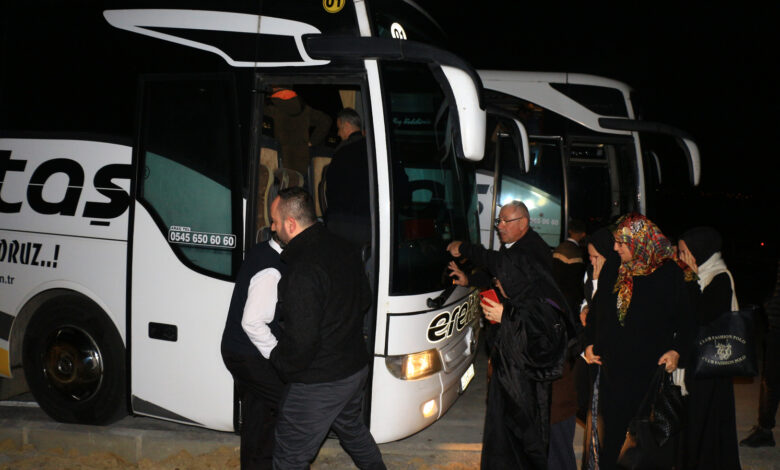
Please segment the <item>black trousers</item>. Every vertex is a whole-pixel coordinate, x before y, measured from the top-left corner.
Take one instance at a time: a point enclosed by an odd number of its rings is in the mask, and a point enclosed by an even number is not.
[[[241,407],[240,452],[241,470],[253,469],[270,470],[272,466],[272,459],[274,444],[274,433],[279,404],[284,386],[270,362],[258,354],[253,356],[233,355],[223,354],[223,360],[233,376],[238,391]]]
[[[307,469],[319,450],[331,426],[337,435],[342,446],[348,453],[357,467],[362,470],[385,470],[385,466],[380,452],[370,432],[363,422],[361,415],[363,392],[368,374],[368,366],[349,377],[331,382],[310,384],[298,383],[291,383],[286,386],[276,430],[276,446],[274,450],[274,469],[289,470]]]
[[[576,455],[575,456],[573,441],[575,432],[576,422],[575,415],[563,421],[557,423],[551,424],[550,430],[550,443],[548,453],[548,470],[577,470]]]
[[[770,327],[767,332],[765,348],[764,361],[759,401],[759,425],[764,428],[771,429],[776,425],[775,418],[780,402],[780,328]]]

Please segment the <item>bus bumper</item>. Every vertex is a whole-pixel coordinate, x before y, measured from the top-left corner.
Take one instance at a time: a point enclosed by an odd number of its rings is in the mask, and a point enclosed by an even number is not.
[[[387,368],[384,356],[374,356],[371,405],[371,432],[377,443],[391,442],[407,437],[434,423],[452,406],[460,395],[468,386],[474,375],[474,360],[476,356],[479,327],[478,322],[473,322],[463,333],[440,349],[445,369],[426,378],[415,380],[402,380],[392,375]]]

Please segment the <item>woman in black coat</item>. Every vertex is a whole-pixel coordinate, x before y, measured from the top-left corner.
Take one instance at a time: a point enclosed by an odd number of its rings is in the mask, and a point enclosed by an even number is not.
[[[693,330],[693,318],[689,315],[690,304],[681,269],[674,260],[671,244],[654,223],[642,215],[634,213],[620,217],[613,233],[615,240],[614,248],[622,260],[614,283],[603,285],[604,279],[600,280],[586,327],[586,360],[602,365],[599,389],[599,413],[603,426],[600,430],[599,469],[606,470],[615,468],[630,420],[636,415],[658,365],[663,364],[669,372],[676,369],[679,361],[687,352]]]
[[[694,378],[691,374],[693,367],[689,367],[686,382],[688,392],[688,420],[686,432],[684,469],[739,470],[740,466],[737,438],[733,384],[730,378]],[[698,325],[703,326],[714,320],[723,313],[738,309],[732,277],[721,257],[721,238],[717,231],[709,227],[698,227],[683,234],[678,244],[679,258],[692,270],[686,278]]]

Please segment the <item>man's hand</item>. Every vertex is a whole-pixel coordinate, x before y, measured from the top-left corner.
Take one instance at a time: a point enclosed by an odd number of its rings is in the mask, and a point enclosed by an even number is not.
[[[456,258],[460,257],[461,255],[459,249],[462,243],[461,241],[454,241],[449,243],[446,249],[450,254],[452,256]]]
[[[460,269],[454,261],[450,261],[448,267],[452,272],[448,275],[453,279],[452,281],[454,285],[463,286],[468,286],[468,278],[466,274]]]
[[[673,350],[670,350],[665,353],[659,358],[658,365],[664,364],[666,372],[670,373],[677,369],[678,362],[680,356],[678,352]]]
[[[600,356],[594,354],[593,349],[593,345],[590,345],[585,348],[584,355],[585,361],[589,364],[597,364],[601,365],[602,364]]]

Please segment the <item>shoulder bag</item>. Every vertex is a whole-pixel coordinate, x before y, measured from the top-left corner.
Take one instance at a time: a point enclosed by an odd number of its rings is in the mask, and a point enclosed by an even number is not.
[[[758,371],[754,335],[754,325],[753,314],[756,307],[749,307],[738,310],[724,313],[711,322],[699,328],[694,348],[693,367],[693,376],[699,378],[746,376],[756,376]]]

